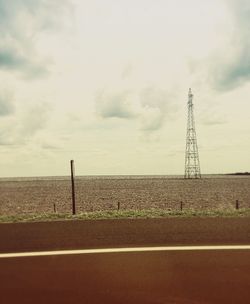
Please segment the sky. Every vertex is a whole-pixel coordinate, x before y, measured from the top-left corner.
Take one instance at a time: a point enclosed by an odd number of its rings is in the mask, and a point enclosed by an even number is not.
[[[194,95],[194,111],[201,169],[202,174],[250,171],[250,2],[246,0],[125,0],[0,0],[0,177],[17,176],[44,176],[69,175],[69,161],[74,158],[76,175],[183,174],[184,170],[188,91],[191,87]]]

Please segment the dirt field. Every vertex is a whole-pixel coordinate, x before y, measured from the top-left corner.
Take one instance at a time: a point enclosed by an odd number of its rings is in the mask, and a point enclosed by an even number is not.
[[[209,176],[199,180],[185,180],[181,178],[158,177],[154,176],[150,177],[138,176],[136,177],[78,177],[76,181],[76,189],[77,211],[90,211],[113,210],[117,209],[118,202],[120,202],[121,209],[147,209],[151,208],[168,209],[179,209],[182,200],[184,209],[191,208],[198,210],[205,209],[231,209],[235,208],[235,201],[239,200],[240,208],[250,208],[250,176]],[[70,212],[71,208],[71,186],[69,178],[42,178],[24,179],[0,179],[0,215],[7,215],[50,212],[54,212],[54,204],[55,202],[57,211],[61,213]]]

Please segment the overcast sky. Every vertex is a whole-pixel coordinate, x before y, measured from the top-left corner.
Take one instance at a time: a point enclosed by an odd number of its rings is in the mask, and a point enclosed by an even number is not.
[[[0,0],[0,176],[20,176],[65,175],[69,173],[69,160],[75,159],[77,175],[102,174],[184,174],[184,167],[188,90],[191,86],[194,96],[194,105],[199,153],[202,173],[220,173],[250,170],[250,0],[104,0]]]

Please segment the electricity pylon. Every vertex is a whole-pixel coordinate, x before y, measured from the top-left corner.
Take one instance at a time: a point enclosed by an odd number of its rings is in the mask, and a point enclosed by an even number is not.
[[[188,98],[188,115],[187,128],[186,143],[185,164],[185,173],[184,178],[189,179],[194,178],[199,179],[197,178],[201,178],[200,167],[197,142],[196,136],[195,125],[193,109],[193,95],[191,89],[189,89]]]

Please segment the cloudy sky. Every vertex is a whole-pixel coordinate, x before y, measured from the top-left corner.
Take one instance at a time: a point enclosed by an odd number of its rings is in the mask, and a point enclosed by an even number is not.
[[[0,176],[20,176],[65,175],[69,173],[69,160],[74,158],[78,175],[100,174],[183,174],[184,167],[188,88],[192,88],[194,96],[196,127],[202,173],[220,173],[250,170],[250,0],[125,0],[0,0]]]

